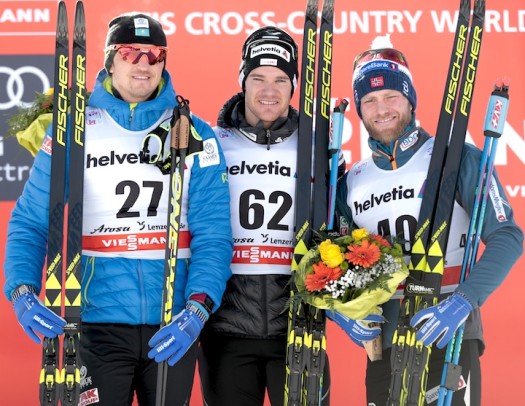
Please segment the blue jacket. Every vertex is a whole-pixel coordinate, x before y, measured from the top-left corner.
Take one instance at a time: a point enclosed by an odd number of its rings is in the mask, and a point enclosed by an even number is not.
[[[178,313],[192,293],[206,293],[216,305],[220,304],[227,280],[231,276],[232,240],[229,205],[229,194],[224,157],[220,151],[220,161],[219,165],[199,165],[197,156],[191,170],[189,193],[183,199],[189,199],[188,224],[192,238],[190,246],[192,258],[177,261],[173,315]],[[82,260],[82,304],[81,317],[83,322],[141,324],[160,324],[161,303],[164,275],[164,260],[154,260],[104,257],[92,257],[83,255]],[[49,195],[51,156],[41,149],[36,156],[30,176],[21,195],[17,201],[9,223],[4,267],[6,280],[4,291],[9,300],[13,290],[21,284],[33,285],[40,292],[45,258],[48,227]],[[110,79],[103,69],[98,75],[95,87],[89,101],[89,106],[105,109],[118,124],[127,130],[140,131],[152,126],[167,109],[173,109],[177,103],[169,74],[165,70],[158,95],[152,100],[134,104],[130,104],[111,95]],[[211,127],[196,116],[191,116],[196,131],[204,140],[215,137]],[[161,197],[168,199],[166,190]]]

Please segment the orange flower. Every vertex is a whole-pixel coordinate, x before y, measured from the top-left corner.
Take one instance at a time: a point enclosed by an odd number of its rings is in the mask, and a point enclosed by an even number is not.
[[[356,265],[365,267],[369,267],[376,263],[380,258],[381,254],[378,245],[372,244],[367,240],[363,240],[361,245],[353,244],[348,247],[349,252],[345,253],[345,258],[349,261]]]
[[[381,246],[385,247],[390,248],[391,246],[390,242],[382,236],[381,235],[371,234],[370,233],[370,238],[375,241],[379,243]]]
[[[316,291],[320,291],[325,288],[326,284],[331,281],[336,280],[340,278],[343,272],[340,267],[332,268],[328,267],[321,261],[317,264],[313,264],[312,266],[314,273],[306,275],[305,280],[305,286],[308,291],[312,292]]]

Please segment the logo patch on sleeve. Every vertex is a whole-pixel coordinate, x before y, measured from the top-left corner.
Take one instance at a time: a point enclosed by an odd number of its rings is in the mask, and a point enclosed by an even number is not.
[[[202,168],[210,166],[217,165],[220,163],[219,149],[218,148],[216,139],[212,138],[203,141],[203,151],[199,155],[199,159],[200,167]]]
[[[489,193],[496,216],[498,222],[505,222],[508,220],[505,211],[504,204],[505,204],[503,199],[501,196],[496,184],[495,178],[492,175],[489,189]]]
[[[52,149],[52,140],[50,136],[48,135],[46,135],[43,141],[40,149],[49,155],[51,155]]]

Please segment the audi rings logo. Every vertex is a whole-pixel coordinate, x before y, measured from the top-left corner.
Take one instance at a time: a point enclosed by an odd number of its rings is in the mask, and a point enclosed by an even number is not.
[[[28,107],[33,102],[34,96],[34,92],[29,93],[25,96],[26,84],[29,80],[33,81],[34,79],[29,76],[35,76],[37,83],[41,81],[41,89],[36,88],[35,90],[43,93],[50,88],[50,82],[46,74],[38,68],[33,66],[22,66],[15,69],[5,66],[0,66],[0,75],[7,75],[7,80],[5,84],[7,99],[8,99],[7,103],[0,99],[0,110],[8,110],[14,107]],[[33,97],[29,100],[23,100],[24,97]],[[0,83],[4,82],[2,79]],[[4,92],[1,90],[0,94]]]

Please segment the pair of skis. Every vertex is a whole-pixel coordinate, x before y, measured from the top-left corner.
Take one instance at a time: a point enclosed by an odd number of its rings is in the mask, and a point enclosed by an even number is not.
[[[56,39],[53,108],[53,129],[51,167],[47,258],[45,282],[45,304],[58,315],[64,317],[67,323],[63,338],[44,339],[43,346],[42,368],[40,375],[40,405],[58,405],[78,405],[80,386],[80,369],[78,352],[80,328],[80,292],[82,241],[82,213],[83,191],[84,149],[86,90],[86,42],[85,15],[82,1],[77,1],[75,13],[72,58],[70,64],[70,55],[68,22],[66,4],[60,0],[58,7],[58,15]],[[64,249],[64,232],[67,236],[66,260],[65,267],[63,263]],[[64,222],[67,205],[67,223]],[[68,193],[66,202],[66,185]]]
[[[313,242],[313,230],[319,231],[326,228],[328,206],[327,202],[328,188],[327,184],[329,164],[328,152],[330,129],[330,111],[333,21],[334,0],[323,0],[318,42],[318,0],[308,0],[306,8],[302,50],[297,160],[297,173],[295,203],[295,242],[294,257],[292,261],[292,273],[296,270],[301,258],[307,253]],[[300,405],[318,406],[321,401],[322,384],[326,353],[326,344],[325,329],[326,321],[324,311],[293,299],[296,289],[292,279],[288,328],[286,361],[285,405],[291,406]],[[314,99],[316,104],[315,127],[314,133]]]
[[[410,326],[411,317],[420,310],[437,304],[444,270],[444,261],[462,152],[466,134],[482,38],[485,8],[485,0],[475,0],[471,19],[471,0],[460,0],[458,19],[452,52],[438,124],[434,146],[429,168],[409,264],[410,275],[405,288],[397,329],[394,334],[391,359],[391,379],[388,406],[425,404],[426,385],[428,376],[428,364],[431,352],[431,346],[425,346],[422,342],[415,339],[416,330]]]

